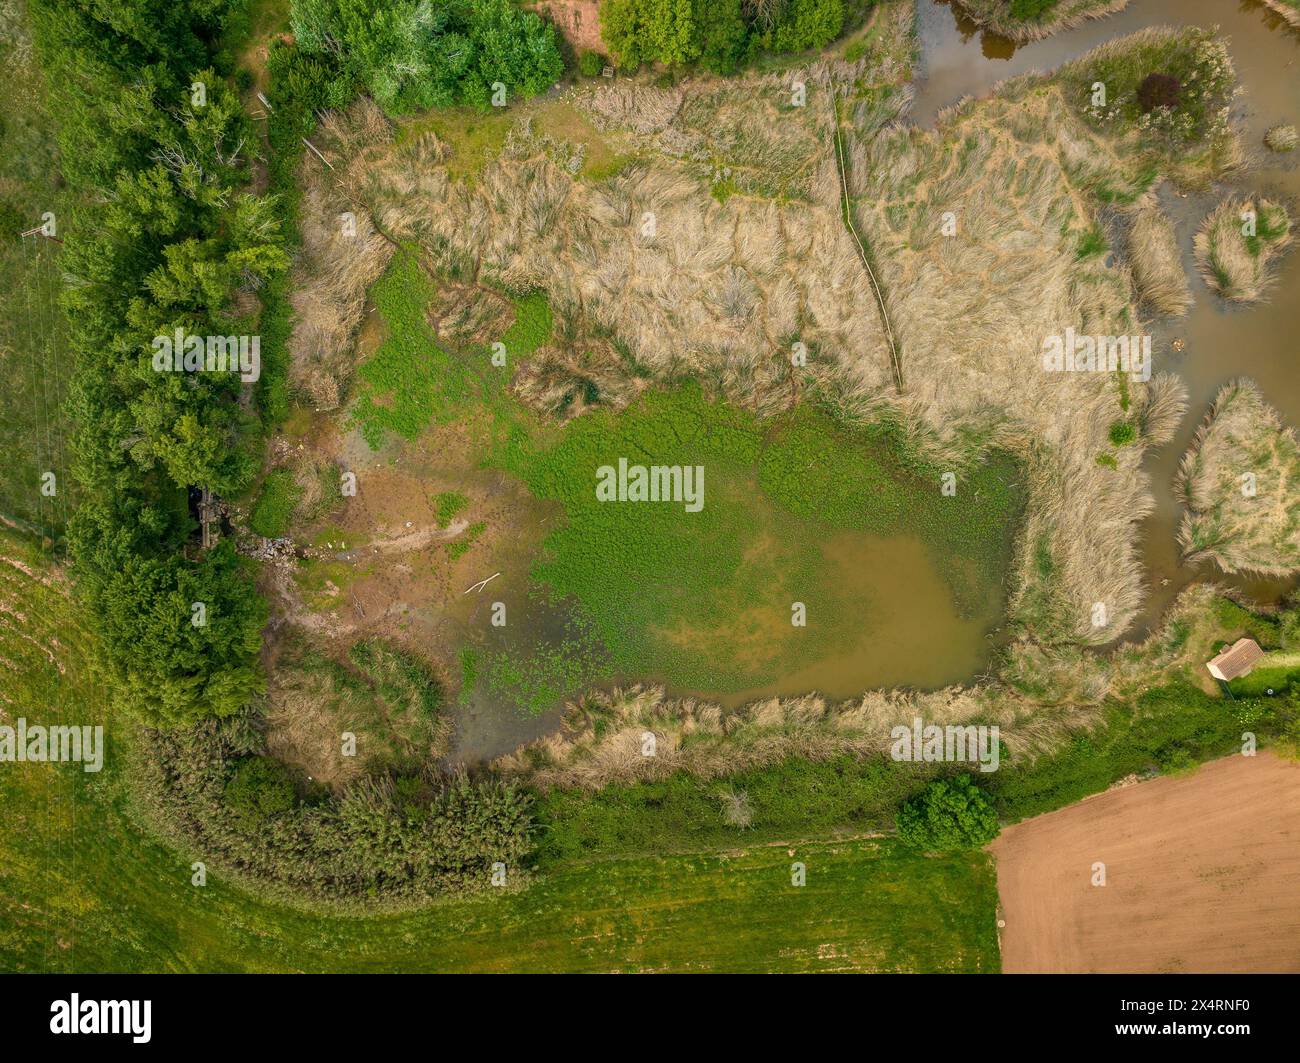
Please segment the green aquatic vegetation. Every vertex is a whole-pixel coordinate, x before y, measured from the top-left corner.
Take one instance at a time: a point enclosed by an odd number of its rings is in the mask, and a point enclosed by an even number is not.
[[[671,683],[695,689],[745,689],[849,645],[867,627],[888,622],[852,593],[826,549],[829,541],[845,531],[918,536],[931,548],[961,610],[987,601],[1001,575],[1021,498],[1010,461],[1000,460],[952,474],[955,493],[944,493],[944,473],[904,459],[901,441],[886,430],[845,432],[827,415],[806,407],[777,420],[762,420],[747,411],[710,402],[692,385],[672,392],[650,392],[627,411],[594,413],[571,423],[553,444],[513,450],[513,468],[537,496],[562,502],[568,519],[549,536],[532,575],[558,594],[571,598],[608,648],[617,674],[661,677]],[[616,469],[621,459],[631,464],[702,470],[703,502],[693,510],[684,492],[678,501],[601,501],[596,495],[600,469]],[[818,621],[811,629],[793,622],[793,602],[813,603]]]
[[[457,515],[468,505],[469,501],[465,495],[454,491],[440,492],[435,499],[435,519],[439,528],[446,528]]]
[[[469,526],[461,537],[447,545],[447,552],[450,559],[455,562],[466,553],[481,534],[486,528],[486,522],[479,521]]]
[[[493,640],[481,649],[470,649],[468,658],[462,653],[462,669],[466,680],[461,695],[467,699],[474,683],[494,701],[524,715],[537,715],[611,677],[610,658],[597,631],[581,611],[546,594],[544,590],[534,590],[528,608],[529,617],[520,628],[501,628],[499,640]]]
[[[432,421],[445,422],[453,419],[473,394],[472,372],[467,362],[448,353],[438,343],[422,312],[432,293],[432,281],[425,275],[414,255],[405,251],[397,253],[385,274],[371,289],[371,295],[387,328],[387,336],[376,351],[357,369],[357,399],[350,418],[373,449],[378,449],[388,432],[413,441]]]
[[[953,587],[959,608],[979,602],[988,585],[1000,579],[1012,532],[1025,499],[1013,460],[1001,455],[960,471],[940,469],[908,453],[905,443],[893,427],[881,423],[864,430],[846,431],[828,414],[804,407],[770,437],[759,468],[762,488],[790,512],[809,520],[821,519],[832,525],[882,535],[919,534]]]
[[[461,668],[461,686],[459,701],[463,704],[467,702],[478,680],[480,673],[480,658],[479,651],[471,647],[461,647],[459,654],[459,660]]]
[[[356,400],[349,418],[373,449],[378,449],[390,433],[412,441],[431,424],[446,424],[461,417],[487,415],[499,439],[510,439],[530,417],[508,393],[509,372],[493,364],[490,347],[451,352],[440,343],[425,318],[425,308],[434,293],[435,281],[421,266],[414,251],[405,248],[394,256],[387,271],[369,291],[388,333],[379,347],[357,370]],[[553,315],[545,292],[534,291],[513,297],[517,317],[502,335],[509,366],[549,341],[553,328]]]
[[[515,321],[502,337],[508,358],[516,359],[528,356],[549,340],[553,329],[553,316],[546,293],[541,290],[535,290],[514,298]]]

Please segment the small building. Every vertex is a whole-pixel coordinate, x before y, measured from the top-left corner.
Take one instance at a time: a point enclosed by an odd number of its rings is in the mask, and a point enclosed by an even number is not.
[[[1260,659],[1264,657],[1264,650],[1251,638],[1241,638],[1206,664],[1212,676],[1221,681],[1229,681],[1249,673]]]

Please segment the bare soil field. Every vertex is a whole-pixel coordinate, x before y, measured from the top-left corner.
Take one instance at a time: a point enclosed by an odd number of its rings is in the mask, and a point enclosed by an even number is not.
[[[600,29],[598,0],[546,0],[531,7],[551,20],[575,49],[604,52],[605,48]]]
[[[1207,764],[1191,775],[1161,778],[1115,790],[1009,828],[989,848],[998,860],[998,887],[1006,925],[1002,933],[1003,970],[1007,973],[1151,972],[1155,973],[1300,972],[1300,765],[1264,752],[1253,758],[1234,756]],[[1106,885],[1092,885],[1096,862],[1105,863]]]

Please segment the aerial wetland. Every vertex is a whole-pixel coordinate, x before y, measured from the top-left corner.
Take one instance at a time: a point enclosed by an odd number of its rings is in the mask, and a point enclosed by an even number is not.
[[[1151,800],[1193,810],[1222,792],[1266,805],[1300,749],[1300,442],[1300,263],[1292,229],[1300,192],[1298,0],[801,0],[731,3],[745,52],[659,55],[618,14],[667,4],[448,0],[433,23],[413,0],[384,6],[404,35],[329,0],[257,0],[229,17],[194,15],[195,55],[158,61],[178,87],[202,87],[209,103],[168,111],[135,143],[95,140],[138,91],[135,45],[101,65],[96,48],[126,32],[63,0],[39,0],[36,44],[0,50],[0,94],[50,105],[0,129],[0,196],[66,197],[62,234],[2,245],[4,354],[20,366],[0,431],[16,459],[0,472],[0,713],[105,727],[102,764],[58,775],[26,762],[0,777],[2,965],[39,970],[762,970],[989,971],[1098,964],[1086,948],[998,918],[1072,875],[1051,844],[1151,822]],[[257,375],[151,371],[148,336],[199,336],[203,320],[223,338],[257,332]],[[1138,876],[1109,895],[1117,918],[1144,921],[1143,874],[1179,895],[1186,869],[1117,840],[1113,860]],[[105,111],[54,139],[73,69],[110,80],[84,104]],[[1235,962],[1189,914],[1163,963]],[[514,40],[524,73],[485,80],[452,59],[499,60],[479,40]],[[1110,918],[1080,886],[1051,918],[1087,927]],[[1259,667],[1220,679],[1204,662],[1248,641]],[[1274,838],[1239,850],[1241,866],[1287,866]],[[40,497],[25,489],[48,467],[73,486]],[[1290,924],[1267,961],[1289,963]],[[948,754],[969,731],[981,756]],[[1204,880],[1195,895],[1211,911],[1219,888]],[[202,174],[183,161],[216,144]]]

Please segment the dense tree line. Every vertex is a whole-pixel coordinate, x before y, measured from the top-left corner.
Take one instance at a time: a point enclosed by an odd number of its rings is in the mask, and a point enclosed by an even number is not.
[[[451,104],[488,105],[537,95],[555,83],[565,70],[554,27],[534,13],[523,10],[509,0],[294,0],[291,17],[296,48],[307,55],[330,57],[338,72],[328,91],[335,107],[345,101],[358,87],[368,92],[391,115]]]
[[[68,415],[75,428],[75,474],[85,494],[68,533],[78,584],[100,628],[106,664],[118,703],[149,722],[166,725],[237,711],[260,684],[256,660],[265,607],[229,543],[199,556],[184,550],[194,531],[186,494],[192,484],[231,494],[245,487],[257,468],[256,419],[249,411],[250,386],[235,372],[163,372],[156,367],[157,337],[243,335],[257,331],[257,290],[287,267],[275,202],[246,193],[255,139],[236,94],[217,71],[222,30],[241,4],[225,0],[178,4],[165,0],[34,0],[31,8],[37,45],[59,117],[62,168],[80,206],[63,230],[64,295],[76,365]]]
[[[133,796],[166,834],[275,889],[333,899],[395,901],[489,887],[498,860],[517,882],[532,848],[530,800],[510,785],[436,776],[362,779],[342,796],[301,788],[283,765],[268,756],[252,715],[263,682],[257,659],[267,609],[230,540],[204,552],[196,549],[187,492],[198,484],[227,495],[244,490],[258,471],[264,420],[274,422],[277,399],[230,371],[160,371],[155,357],[159,337],[240,335],[288,328],[284,291],[292,226],[293,168],[318,112],[355,92],[342,58],[332,50],[315,55],[282,43],[272,49],[271,187],[282,195],[250,195],[251,159],[259,143],[227,78],[222,36],[236,37],[243,13],[240,0],[211,0],[181,6],[158,0],[33,0],[38,49],[54,93],[64,171],[81,207],[62,225],[65,302],[77,366],[67,415],[75,427],[75,475],[85,490],[68,535],[79,590],[95,622],[114,702],[148,726],[134,749]],[[436,691],[419,688],[421,712],[432,713]],[[389,687],[407,676],[383,674]]]
[[[602,36],[614,59],[623,68],[635,68],[646,61],[675,65],[698,62],[705,68],[721,75],[733,72],[743,60],[762,52],[791,52],[823,47],[839,35],[845,22],[844,0],[606,0],[600,7]]]

